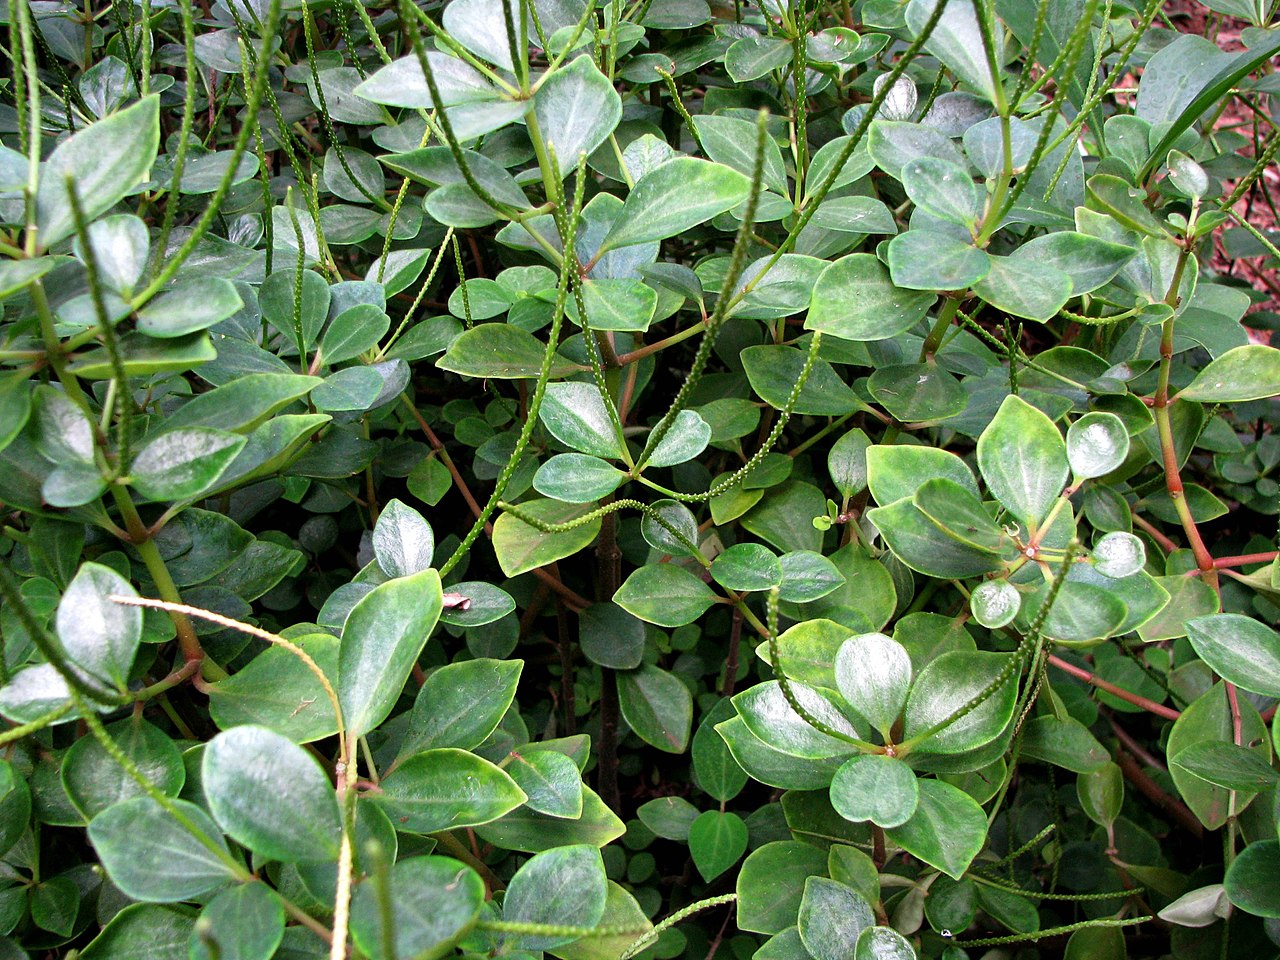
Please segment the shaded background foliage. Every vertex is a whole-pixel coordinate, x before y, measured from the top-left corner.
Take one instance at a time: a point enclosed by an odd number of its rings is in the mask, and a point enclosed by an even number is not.
[[[446,5],[188,1],[78,6],[34,0],[5,6],[7,70],[0,89],[0,588],[0,743],[0,956],[340,958],[414,957],[475,955],[823,960],[985,956],[1271,957],[1280,943],[1276,771],[1280,352],[1265,345],[1274,326],[1275,31],[1273,2],[1230,0],[1191,5],[1205,38],[1151,1],[859,0],[823,4],[454,0]]]

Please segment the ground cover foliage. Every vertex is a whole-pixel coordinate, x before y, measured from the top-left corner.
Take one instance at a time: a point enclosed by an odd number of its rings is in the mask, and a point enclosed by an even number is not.
[[[1240,210],[1263,205],[1276,146],[1273,2],[1211,0],[1211,19],[1234,17],[1243,51],[1175,31],[1156,0],[762,0],[452,0],[446,3],[266,0],[165,0],[97,5],[9,0],[0,83],[0,834],[0,958],[442,958],[893,960],[914,957],[1266,957],[1280,944],[1275,703],[1280,696],[1278,501],[1280,352],[1265,344],[1276,315],[1248,310],[1265,297],[1210,263],[1280,254]]]

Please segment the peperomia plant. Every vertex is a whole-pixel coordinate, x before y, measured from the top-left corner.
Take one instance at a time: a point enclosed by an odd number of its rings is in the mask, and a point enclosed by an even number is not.
[[[1270,346],[1275,266],[1276,30],[1269,0],[1208,1],[1211,36],[1178,31],[1160,0],[734,0],[474,0],[308,3],[216,0],[68,5],[9,0],[0,99],[0,807],[0,958],[447,958],[845,960],[1019,956],[1215,958],[1274,954],[1280,941],[1280,844],[1274,751],[1280,745],[1279,350]]]

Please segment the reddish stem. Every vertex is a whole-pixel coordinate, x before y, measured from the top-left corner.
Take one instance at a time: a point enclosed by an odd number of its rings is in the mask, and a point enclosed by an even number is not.
[[[1280,554],[1277,550],[1267,552],[1219,558],[1214,559],[1214,566],[1219,569],[1233,567],[1237,567],[1252,564],[1264,564],[1275,560]]]
[[[1149,712],[1168,720],[1176,720],[1181,716],[1180,712],[1124,689],[1101,678],[1050,653],[1049,658],[1050,664],[1071,675]]]

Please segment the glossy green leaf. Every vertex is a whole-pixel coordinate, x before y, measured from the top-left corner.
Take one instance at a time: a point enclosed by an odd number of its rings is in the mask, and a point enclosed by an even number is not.
[[[970,593],[969,606],[975,620],[980,624],[991,629],[997,629],[1010,623],[1018,614],[1021,604],[1021,594],[1007,579],[986,581],[976,586]]]
[[[86,819],[91,819],[106,808],[121,801],[143,795],[146,791],[96,738],[84,737],[74,743],[63,760],[61,772],[63,785],[70,800]],[[128,758],[163,795],[176,796],[182,787],[185,777],[180,752],[167,734],[137,714],[109,725],[105,728],[120,754]]]
[[[1073,284],[1070,276],[1058,268],[1028,256],[1017,255],[1005,257],[987,254],[989,269],[985,276],[973,284],[973,291],[985,301],[1011,315],[1044,322],[1051,320],[1073,294]]]
[[[1020,262],[1040,264],[1066,274],[1071,281],[1070,296],[1075,297],[1094,291],[1108,282],[1138,253],[1136,248],[1074,231],[1054,231],[1029,240],[1017,249],[1016,256]]]
[[[813,289],[812,301],[805,322],[805,328],[853,341],[881,340],[891,338],[910,329],[924,317],[936,298],[932,293],[902,289],[891,281],[888,271],[874,255],[854,254],[834,261],[824,269]]]
[[[41,167],[38,191],[35,198],[35,220],[39,244],[45,248],[72,235],[76,230],[66,181],[73,180],[76,197],[86,223],[107,211],[142,182],[155,159],[159,143],[159,95],[151,95],[128,107],[87,126],[60,144]]]
[[[18,775],[11,763],[6,760],[0,760],[0,850],[7,853],[14,845],[27,829],[32,810],[32,798],[30,789],[26,780]]]
[[[1280,918],[1280,840],[1262,840],[1250,843],[1237,857],[1227,870],[1224,882],[1227,894],[1233,904],[1248,913],[1267,918]]]
[[[451,951],[455,943],[473,927],[484,905],[485,895],[484,882],[474,870],[456,860],[440,856],[410,857],[392,865],[388,873],[387,891],[380,893],[374,881],[365,881],[356,888],[351,903],[351,933],[361,952],[375,960],[394,960],[406,956],[429,960],[435,960]],[[389,920],[390,930],[383,929]],[[389,942],[392,952],[385,950]],[[390,906],[389,916],[384,908]]]
[[[998,554],[1009,545],[1009,537],[996,523],[985,505],[962,485],[945,478],[934,478],[927,481],[916,490],[913,501],[917,509],[952,538],[970,547]]]
[[[270,647],[227,679],[208,685],[210,715],[219,728],[225,730],[243,724],[257,724],[268,728],[297,743],[305,743],[329,736],[337,731],[338,723],[329,697],[318,679],[307,664],[290,651],[280,647]],[[332,684],[337,675],[338,639],[327,634],[313,634],[293,641],[313,659]]]
[[[946,6],[933,32],[925,44],[925,49],[935,56],[961,80],[976,90],[989,101],[995,101],[995,85],[1001,82],[1001,78],[993,77],[987,59],[977,18],[979,14],[973,0],[952,0]],[[911,0],[905,12],[906,22],[913,34],[919,37],[925,24],[938,6],[938,0]],[[996,63],[1003,63],[1003,31],[998,28],[994,31],[996,44],[994,54]]]
[[[797,924],[800,938],[807,952],[816,960],[845,960],[853,954],[859,935],[875,923],[871,907],[861,895],[848,886],[821,876],[811,876],[805,882],[802,900],[798,911]]]
[[[614,603],[641,620],[661,626],[674,627],[690,623],[712,606],[716,598],[710,588],[690,571],[673,563],[662,563],[643,566],[634,571],[621,586],[612,598]]]
[[[452,748],[439,748],[417,753],[399,765],[380,782],[378,791],[370,794],[370,800],[384,811],[398,829],[428,835],[441,830],[473,826],[493,821],[523,804],[527,797],[507,773],[488,761],[464,750]]]
[[[982,211],[983,195],[965,168],[946,160],[925,156],[910,161],[902,167],[901,181],[908,198],[920,208],[942,220],[971,228],[975,227]]]
[[[344,311],[332,320],[321,339],[320,352],[323,362],[330,365],[352,360],[377,346],[390,327],[390,318],[374,304],[356,304]]]
[[[1256,344],[1234,347],[1215,358],[1199,372],[1190,385],[1178,394],[1179,398],[1206,402],[1237,402],[1267,398],[1280,394],[1280,349]]]
[[[986,816],[981,807],[967,794],[948,783],[931,779],[919,780],[919,801],[914,815],[905,824],[886,830],[886,839],[956,880],[960,879],[985,844],[987,827]]]
[[[506,849],[537,852],[569,844],[586,843],[602,847],[626,833],[626,825],[608,808],[594,791],[583,785],[583,815],[575,820],[552,817],[523,806],[494,822],[476,827],[474,832],[484,840]]]
[[[1113,471],[1123,463],[1129,452],[1129,434],[1120,418],[1113,414],[1094,411],[1081,417],[1068,428],[1066,441],[1068,460],[1075,477],[1085,479],[1103,476]]]
[[[619,670],[631,669],[640,665],[645,647],[645,629],[643,621],[611,602],[591,604],[579,613],[579,642],[584,656],[593,663]]]
[[[916,953],[909,940],[892,928],[885,926],[874,926],[863,930],[858,939],[855,949],[854,960],[914,960]]]
[[[137,311],[137,330],[149,337],[166,339],[179,337],[206,329],[228,318],[242,308],[242,300],[234,284],[228,280],[209,276],[180,283],[160,294]]]
[[[1199,617],[1186,622],[1187,635],[1197,654],[1220,676],[1243,689],[1268,696],[1280,696],[1280,634],[1258,621],[1239,614],[1226,613]]]
[[[645,540],[653,549],[670,556],[683,557],[696,555],[699,536],[697,520],[687,506],[675,500],[663,499],[652,504],[641,520],[641,533]]]
[[[338,693],[347,735],[362,735],[375,728],[390,714],[419,655],[438,619],[442,606],[442,590],[438,573],[430,569],[379,585],[355,605],[343,626],[339,652]]]
[[[113,917],[79,955],[84,960],[114,960],[118,957],[129,957],[133,960],[187,960],[190,938],[196,923],[195,913],[188,908],[146,903],[128,905]]]
[[[882,827],[894,827],[903,824],[914,814],[919,794],[916,774],[903,761],[885,755],[861,754],[850,758],[840,767],[832,781],[830,792],[832,806],[845,818],[855,822],[870,821]]]
[[[235,876],[234,863],[220,831],[204,810],[184,800],[173,799],[168,802],[179,817],[149,796],[139,796],[107,808],[93,818],[88,827],[88,834],[112,882],[134,900],[163,903],[176,902],[201,896],[229,883]]]
[[[1022,728],[1021,754],[1024,758],[1040,760],[1082,774],[1096,773],[1111,762],[1110,755],[1082,723],[1071,717],[1059,718],[1047,714],[1030,719]]]
[[[917,228],[899,234],[890,241],[887,250],[887,260],[893,283],[898,287],[910,290],[935,291],[963,290],[977,283],[985,277],[991,269],[991,258],[986,252],[947,233],[936,230]]]
[[[1165,755],[1173,759],[1193,744],[1209,742],[1234,742],[1234,721],[1223,684],[1216,683],[1185,708],[1170,730]],[[1252,797],[1250,792],[1232,791],[1204,780],[1176,764],[1171,764],[1169,772],[1181,798],[1207,829],[1219,829],[1233,812],[1242,808]],[[1257,745],[1250,747],[1268,758],[1265,727],[1256,710],[1246,698],[1239,698],[1241,743]]]
[[[869,392],[894,417],[907,422],[922,422],[942,420],[962,413],[968,404],[968,397],[959,380],[935,362],[928,361],[921,363],[895,364],[878,367],[866,384]]]
[[[1046,415],[1017,396],[1005,397],[996,416],[979,437],[977,447],[978,467],[991,492],[1013,515],[1033,529],[1040,523],[1067,483],[1068,465],[1066,446],[1057,428]]]
[[[570,381],[549,384],[539,411],[539,417],[550,433],[558,440],[573,450],[603,458],[620,458],[623,448],[617,438],[602,395],[594,384]]]
[[[1118,765],[1113,762],[1107,762],[1094,771],[1079,774],[1076,783],[1077,793],[1082,809],[1091,820],[1104,827],[1113,824],[1119,815],[1124,796],[1124,782],[1123,775]]]
[[[733,812],[711,811],[702,812],[689,827],[688,844],[693,861],[704,881],[709,883],[733,866],[746,851],[748,840],[747,827],[740,817]]]
[[[436,364],[440,369],[476,378],[509,379],[536,379],[539,375],[547,348],[530,333],[505,323],[477,324],[454,338],[446,351]],[[581,368],[557,353],[552,356],[550,367],[552,377],[566,376]]]
[[[879,633],[869,633],[851,638],[842,644],[835,661],[835,679],[841,694],[853,709],[876,728],[886,735],[897,720],[906,701],[912,673],[910,658],[900,644]]]
[[[130,472],[131,485],[147,498],[158,501],[190,499],[214,485],[245,445],[247,439],[237,434],[200,427],[193,427],[169,431],[153,439],[142,448],[134,460]]]
[[[387,502],[379,515],[372,534],[372,544],[378,564],[389,578],[407,577],[421,572],[432,567],[435,544],[434,534],[430,525],[417,510],[394,498]]]
[[[887,505],[903,498],[912,496],[927,479],[941,476],[959,484],[975,496],[979,493],[977,483],[969,466],[957,454],[931,447],[897,444],[877,444],[868,448],[866,453],[867,481],[872,495],[878,504]]]
[[[797,349],[781,345],[758,345],[742,350],[741,359],[752,388],[758,396],[775,409],[782,409],[788,401],[805,363],[805,353]],[[840,416],[863,408],[864,404],[826,361],[819,358],[815,362],[809,376],[794,405],[794,413],[826,416]]]
[[[693,777],[700,788],[721,802],[726,802],[741,792],[749,778],[737,763],[727,745],[714,726],[737,715],[730,700],[724,697],[703,718],[692,740]]]
[[[583,794],[581,778],[576,763],[566,755],[550,750],[525,750],[513,751],[505,770],[526,796],[526,805],[532,810],[555,817],[575,819],[581,816],[583,807]]]
[[[1093,567],[1103,576],[1115,579],[1121,579],[1132,576],[1142,570],[1146,560],[1145,547],[1142,540],[1132,534],[1118,531],[1105,534],[1094,546],[1092,552]]]
[[[781,584],[783,577],[782,565],[775,554],[759,544],[738,543],[717,556],[710,568],[712,576],[719,584],[729,589],[739,591],[753,591],[766,590]]]
[[[724,165],[689,157],[679,157],[654,169],[639,180],[631,190],[617,219],[601,243],[600,250],[614,249],[673,237],[740,204],[750,191],[748,178]]]
[[[820,759],[853,753],[855,748],[848,740],[832,737],[812,726],[791,707],[776,680],[751,687],[733,698],[735,708],[749,730],[765,744],[782,753],[803,758]],[[793,696],[807,714],[848,738],[861,739],[853,725],[832,702],[807,685],[793,681],[789,685]]]
[[[780,597],[784,602],[805,603],[824,598],[840,588],[846,581],[844,575],[832,561],[815,552],[800,550],[787,553],[777,559],[782,572]]]
[[[1002,569],[1004,565],[994,553],[964,544],[947,533],[922,512],[907,498],[868,511],[867,516],[880,532],[894,555],[910,568],[930,576],[952,579],[972,577]]]
[[[55,621],[58,639],[70,663],[105,688],[122,692],[126,689],[130,671],[141,639],[143,615],[140,608],[114,602],[110,597],[136,598],[138,594],[131,585],[113,570],[96,563],[87,562],[82,565],[60,600]]]
[[[593,845],[579,844],[539,853],[518,869],[509,883],[503,905],[503,920],[523,923],[594,927],[603,915],[607,898],[606,875],[600,853]],[[572,935],[510,934],[514,947],[534,951],[551,949],[578,938]]]
[[[617,677],[619,703],[623,717],[635,733],[647,743],[669,753],[683,753],[688,743],[692,720],[692,697],[687,687],[676,675],[652,665],[645,664],[635,671],[620,672]]]
[[[977,748],[998,736],[1011,719],[1017,692],[1017,683],[1013,677],[1007,677],[988,698],[970,712],[961,714],[964,707],[998,678],[1006,668],[1010,655],[986,652],[949,652],[941,655],[926,666],[914,680],[906,703],[904,715],[904,739],[911,740],[921,736],[936,725],[955,717],[954,721],[919,741],[919,749],[935,753],[957,753]]]
[[[533,100],[535,116],[548,144],[554,149],[561,178],[577,167],[579,154],[590,154],[612,134],[622,116],[622,101],[609,79],[600,72],[591,56],[583,55],[553,72],[541,83]]]
[[[335,793],[328,777],[311,755],[288,739],[266,728],[246,725],[222,732],[209,741],[203,753],[201,781],[211,812],[219,824],[232,838],[263,857],[289,863],[336,860],[342,821]]]
[[[538,530],[509,513],[504,513],[494,522],[493,545],[503,572],[509,577],[514,577],[576,553],[594,541],[600,529],[600,522],[598,518],[566,531],[549,533]],[[590,506],[568,504],[546,498],[520,503],[521,512],[549,524],[568,523],[589,512]]]
[[[322,382],[320,378],[286,373],[249,373],[231,382],[189,399],[164,421],[165,430],[171,430],[182,427],[202,427],[226,431],[245,432],[259,426],[271,415],[291,402],[304,396]]]
[[[660,442],[650,453],[646,463],[651,467],[669,467],[692,460],[705,450],[712,437],[712,429],[695,410],[681,410]]]
[[[406,758],[426,750],[441,748],[473,749],[478,746],[495,730],[514,699],[523,664],[522,659],[500,660],[481,658],[447,665],[432,672],[418,690],[398,757]]]
[[[247,883],[222,892],[204,907],[191,938],[191,960],[270,960],[283,939],[285,926],[285,911],[279,896],[264,883]]]
[[[736,885],[737,892],[736,919],[739,930],[768,934],[774,934],[795,925],[808,878],[815,875],[820,877],[826,872],[826,855],[824,851],[803,842],[787,840],[767,843],[753,851],[744,862],[739,872]]]
[[[1191,744],[1170,758],[1170,763],[1204,780],[1230,790],[1258,793],[1275,786],[1280,776],[1260,752],[1232,743],[1218,740]]]
[[[568,503],[592,503],[611,493],[628,480],[627,475],[600,458],[578,453],[555,454],[540,466],[533,480],[534,488],[545,496]]]

